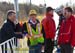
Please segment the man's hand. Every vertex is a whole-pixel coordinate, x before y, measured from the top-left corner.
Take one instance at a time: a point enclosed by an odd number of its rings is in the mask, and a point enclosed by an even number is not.
[[[60,48],[60,45],[57,45],[58,48]]]
[[[50,39],[53,41],[54,41],[54,39]]]
[[[26,33],[26,37],[30,39],[31,37],[31,35],[27,34]]]
[[[72,49],[73,48],[75,47],[71,45]]]
[[[38,37],[42,37],[42,34],[38,34]]]
[[[37,38],[42,37],[42,34],[41,34],[34,35],[34,38]]]

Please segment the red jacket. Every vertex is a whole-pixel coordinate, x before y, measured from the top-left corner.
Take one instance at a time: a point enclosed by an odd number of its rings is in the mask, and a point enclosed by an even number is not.
[[[74,16],[69,16],[71,17],[67,19],[62,21],[61,26],[60,24],[60,29],[58,39],[58,43],[59,45],[62,44],[70,43],[73,47],[75,44],[75,20]]]
[[[44,28],[46,36],[45,35],[46,39],[54,39],[55,35],[55,29],[56,31],[55,23],[52,17],[54,16],[52,16],[48,14],[47,14],[45,19],[43,19],[42,24]]]

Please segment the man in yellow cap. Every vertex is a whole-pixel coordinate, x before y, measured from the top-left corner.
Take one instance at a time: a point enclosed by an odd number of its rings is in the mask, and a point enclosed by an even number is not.
[[[34,10],[30,10],[29,15],[29,19],[27,23],[24,23],[23,27],[23,31],[28,32],[26,33],[30,35],[28,39],[29,52],[30,53],[41,53],[41,50],[42,44],[44,41],[44,39],[42,35],[41,29],[41,25],[39,21],[36,17],[37,17],[37,12]]]

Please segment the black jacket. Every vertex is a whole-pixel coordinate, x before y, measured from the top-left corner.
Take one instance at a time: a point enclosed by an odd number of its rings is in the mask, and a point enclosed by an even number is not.
[[[0,43],[1,43],[13,37],[20,38],[22,38],[22,34],[15,34],[16,29],[15,31],[16,27],[15,24],[8,19],[7,20],[6,24],[5,22],[4,24],[0,31]]]
[[[16,32],[22,32],[22,30],[23,26],[22,25],[21,27],[19,22],[17,25],[16,23]]]

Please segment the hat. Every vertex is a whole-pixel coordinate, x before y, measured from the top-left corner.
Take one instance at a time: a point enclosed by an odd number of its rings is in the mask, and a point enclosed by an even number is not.
[[[46,10],[46,12],[48,12],[52,10],[55,10],[51,7],[47,7]]]
[[[17,13],[13,10],[9,10],[7,13],[7,17],[13,13]]]
[[[36,10],[30,10],[29,15],[35,14],[36,15],[37,14]]]

